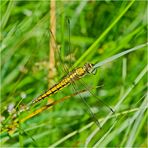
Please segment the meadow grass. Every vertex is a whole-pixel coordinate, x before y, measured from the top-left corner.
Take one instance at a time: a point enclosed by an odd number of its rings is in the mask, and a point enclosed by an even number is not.
[[[146,1],[118,1],[118,2],[106,0],[107,1],[56,1],[56,31],[55,38],[60,52],[56,52],[55,58],[54,77],[50,77],[51,74],[49,52],[50,54],[49,43],[51,38],[49,30],[50,26],[50,1],[46,0],[30,1],[7,1],[1,0],[1,49],[1,123],[1,146],[4,147],[118,147],[147,147],[147,127],[146,123],[147,117],[147,76],[147,43],[147,24]],[[68,86],[63,90],[34,106],[29,110],[19,113],[22,105],[26,105],[32,100],[47,90],[49,86],[59,81],[67,72],[62,72],[66,69],[70,70],[75,67],[83,66],[87,62],[98,65],[96,74],[89,75],[83,78],[82,82],[76,82],[75,88]],[[57,101],[56,105],[51,106],[35,116],[30,117],[31,113],[35,111],[40,111],[40,108],[46,105],[47,100],[51,102]],[[100,124],[100,127],[97,126],[81,98],[85,98],[90,108],[94,113]],[[87,91],[75,96],[71,94],[86,89],[91,90],[91,94]],[[127,54],[123,55],[121,54],[133,49],[137,49]],[[60,99],[68,95],[68,99]],[[14,129],[8,132],[8,127]],[[70,21],[70,24],[67,23],[67,17]],[[70,32],[70,40],[69,37],[69,30]],[[114,56],[114,61],[111,57]],[[16,126],[14,121],[17,121]],[[112,112],[109,107],[114,111]]]

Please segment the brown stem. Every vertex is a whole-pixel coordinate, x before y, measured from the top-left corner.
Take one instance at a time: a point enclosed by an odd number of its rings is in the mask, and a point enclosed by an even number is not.
[[[56,45],[54,40],[52,36],[50,34],[49,49],[50,47],[49,60],[49,76],[48,74],[49,80],[49,88],[51,83],[50,79],[51,80],[54,78],[55,74],[55,53]],[[52,33],[55,38],[56,34],[56,1],[52,0],[51,2],[50,0],[50,28],[49,28]]]

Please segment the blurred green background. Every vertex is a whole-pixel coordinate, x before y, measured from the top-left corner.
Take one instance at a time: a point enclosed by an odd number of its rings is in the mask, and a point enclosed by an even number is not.
[[[44,0],[30,1],[32,0],[22,1],[7,1],[1,0],[1,36],[0,34],[1,43],[1,119],[4,126],[11,124],[12,120],[8,112],[8,107],[15,106],[21,101],[21,104],[27,104],[34,98],[38,96],[48,89],[48,87],[57,82],[67,73],[62,71],[63,63],[70,69],[73,64],[83,66],[86,62],[97,63],[125,50],[138,46],[147,42],[146,34],[147,32],[147,14],[146,9],[147,5],[146,1],[119,1],[117,2],[109,0],[103,1],[56,1],[56,6],[55,10],[56,14],[55,21],[56,19],[56,43],[61,52],[55,52],[55,68],[54,77],[50,79],[51,72],[49,68],[50,60],[49,56],[50,52],[49,44],[50,40],[50,1]],[[147,131],[146,121],[147,115],[145,110],[146,106],[146,99],[147,81],[145,71],[145,67],[147,63],[146,47],[99,67],[95,75],[90,75],[83,78],[83,85],[85,81],[87,86],[82,85],[82,83],[77,82],[75,87],[77,91],[92,87],[101,86],[90,91],[95,94],[95,96],[87,92],[81,95],[84,97],[97,118],[101,120],[100,124],[104,122],[107,115],[111,118],[102,125],[100,131],[98,126],[94,124],[90,124],[93,120],[87,108],[78,95],[54,106],[52,110],[49,109],[19,125],[20,126],[10,137],[6,132],[1,135],[2,146],[13,147],[19,146],[30,147],[46,147],[50,146],[73,147],[94,147],[114,147],[118,146],[125,147],[129,146],[134,147],[146,147]],[[49,98],[53,100],[58,100],[63,97],[74,93],[76,91],[70,86]],[[79,60],[87,51],[87,50],[100,36],[101,38],[97,44],[85,58]],[[107,105],[113,109],[119,103],[124,97],[124,100],[115,111],[116,114],[108,115],[112,112]],[[18,118],[22,118],[30,114],[28,110],[24,114],[20,114]],[[89,136],[96,131],[93,137]],[[70,32],[70,43],[69,40],[69,30]],[[101,103],[99,100],[103,101],[105,104]],[[67,17],[70,21],[69,25]],[[45,103],[47,99],[42,104]]]

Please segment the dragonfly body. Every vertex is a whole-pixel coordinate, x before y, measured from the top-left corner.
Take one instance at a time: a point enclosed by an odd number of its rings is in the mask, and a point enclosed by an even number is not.
[[[44,100],[43,99],[56,93],[60,90],[72,83],[77,80],[81,78],[85,75],[89,73],[92,73],[94,69],[93,66],[93,64],[87,63],[82,67],[78,68],[77,68],[72,71],[58,83],[53,86],[47,91],[46,92],[35,99],[34,99],[32,103],[34,104],[35,103],[39,102],[40,100]]]

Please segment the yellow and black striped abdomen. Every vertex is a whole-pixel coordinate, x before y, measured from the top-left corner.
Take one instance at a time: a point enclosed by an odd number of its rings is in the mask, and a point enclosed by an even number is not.
[[[36,98],[33,102],[33,104],[39,102],[40,100],[44,100],[43,99],[56,93],[60,90],[65,87],[69,84],[70,84],[70,80],[69,82],[67,78],[66,78],[64,79],[50,88],[50,89],[43,94]]]

